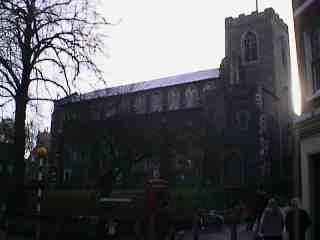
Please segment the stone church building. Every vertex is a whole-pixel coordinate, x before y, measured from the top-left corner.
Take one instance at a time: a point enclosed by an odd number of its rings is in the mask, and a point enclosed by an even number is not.
[[[288,27],[273,9],[269,8],[261,12],[254,12],[249,15],[242,14],[235,18],[230,17],[225,20],[225,56],[219,69],[211,69],[121,86],[103,89],[80,95],[76,94],[56,101],[52,118],[51,162],[58,167],[59,182],[77,184],[83,186],[94,186],[98,177],[112,169],[115,183],[126,187],[141,187],[146,176],[160,176],[167,179],[174,185],[193,185],[199,183],[214,187],[237,188],[280,178],[287,174],[287,161],[289,157],[290,127],[292,111],[290,61]]]

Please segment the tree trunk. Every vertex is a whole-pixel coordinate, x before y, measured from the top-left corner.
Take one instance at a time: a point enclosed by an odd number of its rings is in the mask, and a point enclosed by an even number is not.
[[[26,137],[25,129],[26,113],[26,108],[27,104],[26,97],[17,97],[16,99],[15,124],[15,134],[14,138],[15,152],[14,173],[15,180],[18,185],[23,185],[24,181],[24,161]]]
[[[26,95],[24,95],[15,97],[15,107],[16,105],[15,114],[15,121],[14,125],[15,133],[14,138],[15,156],[14,154],[13,182],[14,186],[10,189],[13,191],[13,203],[12,201],[14,211],[19,211],[23,209],[23,202],[24,202],[23,198],[24,194],[25,160],[24,156],[25,154],[25,146],[26,138],[25,127],[26,113],[27,99]]]

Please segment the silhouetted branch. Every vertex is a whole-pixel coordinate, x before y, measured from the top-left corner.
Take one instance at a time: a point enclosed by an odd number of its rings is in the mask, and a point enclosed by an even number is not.
[[[102,36],[100,27],[107,24],[104,18],[98,15],[95,10],[96,6],[95,0],[0,0],[0,89],[3,89],[3,96],[7,101],[10,95],[15,102],[15,113],[14,126],[16,133],[14,137],[16,161],[15,170],[16,181],[22,183],[24,178],[24,172],[19,160],[24,159],[25,149],[25,124],[27,104],[31,101],[53,101],[51,91],[62,92],[66,95],[70,95],[74,89],[81,73],[85,71],[93,72],[98,79],[102,80],[102,73],[94,61],[94,57],[103,50]]]

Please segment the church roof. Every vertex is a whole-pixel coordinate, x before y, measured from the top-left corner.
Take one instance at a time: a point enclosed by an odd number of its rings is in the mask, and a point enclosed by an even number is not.
[[[58,104],[63,104],[72,102],[76,102],[86,100],[90,100],[98,98],[113,96],[149,90],[159,88],[167,87],[195,82],[205,80],[219,78],[219,69],[208,69],[210,70],[205,70],[173,76],[152,80],[130,84],[113,87],[97,90],[87,93],[79,95],[78,94],[74,94],[70,96],[64,98],[58,101]]]

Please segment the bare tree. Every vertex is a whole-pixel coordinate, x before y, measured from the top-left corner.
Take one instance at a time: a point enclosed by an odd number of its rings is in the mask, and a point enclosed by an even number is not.
[[[60,95],[69,95],[77,82],[80,72],[89,70],[102,80],[101,72],[94,62],[93,57],[102,52],[103,35],[100,27],[109,23],[95,11],[95,1],[91,0],[0,0],[0,92],[3,105],[12,100],[15,104],[15,133],[14,140],[16,156],[14,170],[17,186],[22,185],[24,177],[23,164],[25,149],[25,125],[27,104],[35,100],[53,100],[53,92]]]

